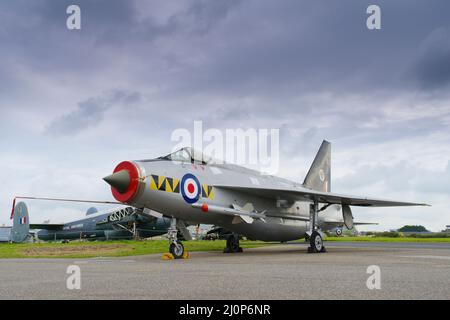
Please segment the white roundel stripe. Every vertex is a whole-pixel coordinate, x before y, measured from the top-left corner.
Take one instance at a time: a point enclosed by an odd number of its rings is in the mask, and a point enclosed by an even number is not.
[[[201,186],[198,179],[193,175],[191,174],[187,174],[185,175],[184,175],[181,181],[181,192],[183,197],[185,201],[189,203],[193,203],[197,202],[200,196],[201,190]]]
[[[187,197],[191,199],[194,199],[197,195],[199,191],[195,180],[191,178],[187,178],[183,186],[184,192]]]

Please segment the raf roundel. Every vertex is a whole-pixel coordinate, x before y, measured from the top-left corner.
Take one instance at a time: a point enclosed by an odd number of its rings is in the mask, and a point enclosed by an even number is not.
[[[184,175],[181,181],[181,193],[183,197],[186,202],[191,204],[197,202],[199,199],[201,191],[201,186],[199,181],[194,175],[190,174],[185,174],[187,175]]]
[[[319,172],[319,177],[321,182],[324,182],[325,180],[325,173],[323,169],[320,169]]]

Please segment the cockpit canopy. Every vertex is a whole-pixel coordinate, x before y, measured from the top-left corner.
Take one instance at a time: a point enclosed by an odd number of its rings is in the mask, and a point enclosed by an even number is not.
[[[196,164],[201,164],[205,165],[209,163],[211,159],[211,158],[205,155],[201,152],[190,147],[184,147],[168,155],[161,157],[157,159],[166,160],[177,161],[182,162],[186,162]]]

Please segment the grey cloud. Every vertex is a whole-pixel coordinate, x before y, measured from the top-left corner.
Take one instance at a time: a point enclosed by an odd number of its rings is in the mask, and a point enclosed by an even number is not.
[[[148,6],[139,1],[79,1],[82,11],[82,31],[70,32],[65,27],[65,9],[71,2],[67,0],[57,2],[41,0],[34,3],[31,11],[34,18],[27,18],[22,0],[5,9],[6,31],[0,34],[0,39],[7,50],[2,50],[0,57],[13,57],[34,72],[42,73],[54,78],[65,72],[77,79],[89,73],[97,77],[105,72],[118,74],[136,84],[159,85],[162,97],[184,96],[189,94],[204,93],[228,95],[268,94],[288,95],[320,90],[347,91],[374,91],[380,89],[410,89],[411,79],[402,73],[409,61],[415,57],[420,43],[433,29],[449,26],[450,22],[443,16],[433,15],[426,1],[379,1],[383,14],[383,29],[379,32],[370,32],[365,28],[366,9],[370,1],[343,1],[322,3],[318,2],[286,0],[281,4],[270,1],[255,0],[214,1],[196,0],[188,1],[171,13],[165,21],[157,21],[151,13],[158,11],[158,2],[151,2]],[[434,61],[441,61],[443,54],[435,53],[419,59],[418,74],[425,79],[431,76],[447,79],[447,71],[437,72]],[[442,12],[448,12],[450,8],[448,1],[434,0],[432,5]],[[1,81],[7,83],[9,77],[14,79],[14,71],[6,69]],[[11,17],[25,15],[23,23]],[[117,61],[128,63],[124,69]],[[431,53],[440,51],[431,47]],[[410,21],[422,21],[416,25]]]
[[[126,5],[125,16],[123,16],[122,5],[128,2],[124,2],[117,8],[109,8],[109,0],[106,5],[109,11],[103,13],[108,19],[108,21],[96,21],[97,15],[92,15],[92,20],[95,21],[94,26],[98,31],[99,28],[105,32],[99,34],[99,43],[109,46],[117,44],[117,41],[129,45],[135,45],[141,41],[152,41],[160,37],[170,37],[176,34],[184,34],[188,36],[203,35],[211,32],[214,28],[221,20],[225,19],[229,12],[240,4],[243,0],[214,1],[202,0],[192,0],[187,2],[182,9],[175,12],[163,23],[157,23],[152,16],[146,15],[146,19],[138,19],[138,10],[136,5],[138,1],[133,1]],[[154,3],[150,6],[146,7],[147,10],[152,11],[158,10]],[[110,15],[111,11],[116,14]],[[88,4],[87,10],[90,9]]]
[[[81,7],[82,30],[78,31],[69,31],[66,27],[66,8],[74,1],[64,0],[56,2],[49,0],[37,0],[31,5],[25,1],[19,1],[14,3],[0,4],[3,14],[4,21],[0,22],[0,38],[11,44],[16,44],[32,46],[39,50],[43,43],[52,45],[51,49],[58,49],[62,52],[69,53],[68,46],[72,42],[91,46],[94,44],[107,46],[128,45],[128,48],[122,48],[128,53],[132,53],[136,45],[148,45],[149,41],[161,36],[171,36],[175,33],[187,34],[206,33],[210,32],[229,12],[240,4],[242,0],[217,1],[197,0],[191,0],[184,2],[180,9],[174,11],[164,23],[158,23],[151,14],[158,11],[158,3],[153,1],[145,5],[144,1],[132,0],[128,1],[88,0],[80,0],[75,3]],[[49,50],[47,46],[42,50]],[[95,51],[90,53],[95,56]]]
[[[176,20],[185,21],[180,24],[188,25],[192,31],[203,34],[209,32],[214,26],[216,24],[225,18],[228,14],[230,10],[234,9],[244,1],[242,0],[216,1],[202,0],[196,0],[192,4],[182,15],[179,15],[172,17]]]
[[[411,70],[414,74],[422,87],[428,89],[433,89],[447,86],[450,82],[450,28],[440,28],[433,31],[424,41],[419,54]]]
[[[411,84],[410,80],[403,77],[402,70],[407,67],[407,62],[414,57],[418,45],[428,33],[436,27],[449,24],[448,20],[428,17],[428,4],[422,1],[381,1],[384,29],[377,33],[368,31],[365,25],[365,10],[370,2],[363,1],[345,1],[321,3],[316,2],[288,1],[283,2],[283,6],[265,1],[248,1],[227,22],[226,28],[213,34],[214,38],[208,38],[204,43],[209,54],[202,65],[187,69],[181,76],[191,79],[180,84],[181,88],[187,92],[195,90],[209,90],[214,93],[234,92],[234,94],[259,93],[265,90],[277,93],[303,92],[326,89],[337,90],[373,91],[381,88],[408,88]],[[419,27],[409,22],[418,19],[429,19]],[[450,8],[443,1],[436,1],[437,6]],[[404,36],[405,26],[408,26],[408,37]]]
[[[126,105],[128,108],[130,104],[133,104],[139,102],[141,98],[140,94],[136,92],[128,92],[117,90],[103,96],[91,98],[88,99],[79,103],[77,109],[69,113],[55,119],[46,127],[45,132],[46,134],[55,135],[74,135],[88,128],[95,126],[102,121],[105,113],[109,109],[117,105]]]
[[[354,173],[346,175],[336,180],[335,183],[340,190],[357,190],[364,187],[366,188],[378,184],[382,184],[387,195],[394,190],[401,190],[405,193],[412,190],[418,194],[438,194],[447,196],[450,189],[450,159],[447,165],[443,170],[431,170],[418,167],[406,161],[400,162],[394,165],[366,165],[358,167]]]

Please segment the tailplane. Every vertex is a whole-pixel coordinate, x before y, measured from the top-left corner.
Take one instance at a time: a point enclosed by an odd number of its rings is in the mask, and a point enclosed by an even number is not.
[[[331,192],[331,144],[327,141],[324,140],[309,170],[303,183],[305,187],[318,191],[327,192]]]

